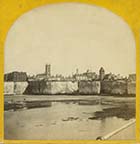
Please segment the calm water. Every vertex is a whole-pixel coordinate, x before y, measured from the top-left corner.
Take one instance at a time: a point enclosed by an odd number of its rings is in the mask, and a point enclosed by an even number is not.
[[[91,139],[91,140],[95,139],[99,136],[103,136],[117,129],[130,121],[135,118],[135,111],[133,105],[134,103],[130,104],[130,102],[135,100],[132,98],[128,98],[128,101],[131,106],[127,106],[127,104],[121,108],[111,111],[112,105],[102,104],[90,104],[92,103],[81,104],[77,101],[67,101],[51,102],[52,105],[49,107],[29,109],[24,110],[10,111],[5,111],[5,139],[36,139],[40,140],[51,139],[60,139],[79,140],[81,139],[86,140]],[[118,135],[111,138],[113,139],[135,139],[135,125],[131,125],[127,130],[125,130]],[[110,108],[110,111],[103,114],[104,116],[97,114],[103,111],[104,108]],[[91,99],[91,97],[83,97],[83,99]],[[121,98],[118,99],[121,101]],[[124,101],[123,103],[122,105],[124,105]]]

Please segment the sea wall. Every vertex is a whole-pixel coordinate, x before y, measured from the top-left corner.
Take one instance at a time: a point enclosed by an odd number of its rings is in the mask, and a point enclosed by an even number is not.
[[[26,89],[28,85],[28,83],[26,82],[4,82],[4,94],[6,95],[15,94],[20,95],[18,94],[23,94]]]
[[[4,94],[11,95],[9,94],[14,94],[14,82],[4,82]]]
[[[24,93],[27,94],[40,94],[40,81],[36,80],[38,81],[30,81],[29,80],[28,85]]]
[[[11,94],[18,94],[16,95],[25,94],[48,94],[55,94],[81,94],[86,95],[90,94],[92,95],[96,94],[115,95],[135,95],[136,93],[136,83],[134,82],[127,82],[122,80],[110,81],[78,81],[80,82],[74,81],[56,81],[36,80],[32,80],[34,81],[24,82],[4,82],[4,94],[10,95]]]
[[[116,95],[120,95],[127,94],[127,82],[123,81],[102,81],[101,84],[101,94]]]
[[[54,82],[51,82],[51,94],[73,94],[77,92],[78,90],[78,82],[66,81],[58,81]]]
[[[100,94],[100,90],[101,86],[100,85],[100,81],[79,81],[78,85],[79,89],[79,94]]]
[[[128,82],[127,85],[127,91],[128,95],[135,95],[136,93],[136,82]]]
[[[28,85],[28,82],[15,82],[14,85],[14,93],[18,95],[23,94],[25,91]]]
[[[41,81],[40,82],[40,86],[39,84],[40,89],[40,93],[43,94],[52,94],[51,89],[52,85],[51,87],[52,83],[51,85],[52,82],[43,80]]]
[[[29,82],[28,89],[27,87],[26,93],[31,94],[73,94],[77,92],[78,90],[78,82],[66,81],[47,81],[43,80],[41,81],[33,81]]]

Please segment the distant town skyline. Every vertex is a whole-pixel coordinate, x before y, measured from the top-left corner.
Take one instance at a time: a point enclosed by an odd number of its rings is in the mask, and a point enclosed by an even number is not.
[[[37,8],[27,13],[22,16],[14,23],[9,32],[6,40],[5,47],[5,73],[15,71],[24,71],[30,74],[34,74],[43,73],[45,70],[44,65],[48,63],[52,65],[52,75],[59,74],[65,75],[70,75],[75,72],[78,67],[79,72],[85,72],[88,68],[94,72],[98,73],[100,67],[104,67],[104,68],[107,73],[111,72],[115,74],[120,74],[124,76],[127,76],[132,73],[136,73],[135,63],[136,59],[135,48],[135,42],[133,34],[128,25],[118,16],[103,8],[85,4],[71,3],[63,3],[59,4],[54,4]]]
[[[52,70],[53,66],[50,64],[48,65],[51,65],[51,70],[50,68],[51,74],[51,76],[62,75],[63,76],[67,76],[65,77],[70,76],[77,74],[77,70],[78,70],[78,74],[89,73],[87,72],[92,73],[97,73],[95,74],[99,75],[99,72],[101,68],[103,68],[105,70],[105,74],[113,74],[123,76],[123,77],[128,76],[131,74],[135,74],[136,73],[131,73],[127,75],[123,75],[120,73],[114,73],[111,71],[106,71],[107,70],[103,67],[98,68],[99,69],[95,71],[94,69],[88,69],[88,68],[82,71],[81,70],[77,68],[73,71],[72,71],[66,75],[63,75],[63,73],[55,73],[53,69]],[[26,71],[22,70],[15,70],[17,69],[7,72],[3,73],[6,74],[16,72],[21,72],[26,73],[31,76],[46,73],[45,71],[45,67],[44,66],[43,70],[37,73],[30,73]]]

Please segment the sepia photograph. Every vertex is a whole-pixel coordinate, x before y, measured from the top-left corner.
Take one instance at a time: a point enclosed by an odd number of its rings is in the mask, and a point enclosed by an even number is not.
[[[136,47],[135,38],[133,32],[125,20],[120,16],[105,8],[89,4],[74,2],[50,4],[35,8],[23,14],[15,21],[8,32],[5,43],[4,52],[4,139],[9,140],[136,140]]]

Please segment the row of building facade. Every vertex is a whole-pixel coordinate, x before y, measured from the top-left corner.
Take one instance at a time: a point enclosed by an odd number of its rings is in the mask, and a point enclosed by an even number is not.
[[[51,65],[46,64],[45,68],[45,72],[41,74],[37,74],[36,76],[29,76],[24,72],[14,72],[6,74],[5,74],[4,78],[5,82],[5,88],[6,90],[6,85],[11,82],[12,84],[12,82],[17,84],[19,82],[22,87],[22,83],[28,83],[28,86],[25,88],[24,93],[29,94],[86,94],[95,94],[118,95],[116,94],[123,95],[135,95],[136,93],[136,74],[130,74],[127,79],[127,77],[124,77],[110,73],[105,75],[105,71],[103,67],[101,67],[98,74],[89,70],[83,73],[79,73],[77,68],[75,75],[74,73],[72,76],[65,77],[61,75],[52,76],[51,73]],[[26,85],[24,84],[23,88]]]

